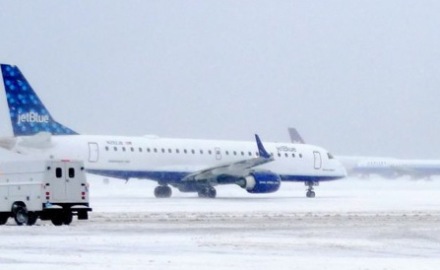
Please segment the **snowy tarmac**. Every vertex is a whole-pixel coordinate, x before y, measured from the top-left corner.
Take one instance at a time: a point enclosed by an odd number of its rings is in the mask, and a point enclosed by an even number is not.
[[[376,179],[365,180],[349,179],[326,183],[316,188],[317,197],[313,199],[305,198],[305,187],[299,183],[284,183],[278,193],[261,195],[248,194],[239,187],[231,186],[218,187],[218,199],[199,199],[193,194],[182,194],[175,190],[172,199],[156,199],[152,196],[155,185],[152,181],[131,180],[127,183],[119,180],[110,180],[108,185],[103,183],[102,178],[90,176],[92,213],[88,221],[74,221],[71,226],[55,227],[49,222],[38,221],[35,227],[17,227],[11,218],[6,226],[1,226],[0,265],[3,269],[103,269],[334,269],[437,269],[440,265],[440,179],[412,181],[407,179],[386,180]]]

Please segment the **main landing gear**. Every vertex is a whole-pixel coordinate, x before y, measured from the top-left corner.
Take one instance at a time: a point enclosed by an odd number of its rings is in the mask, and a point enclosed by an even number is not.
[[[314,198],[315,196],[314,186],[319,186],[319,182],[310,181],[306,181],[308,182],[305,182],[305,184],[308,188],[307,189],[306,196],[309,198]]]
[[[198,196],[201,198],[215,198],[216,196],[216,189],[214,187],[210,186],[204,186],[198,190]]]
[[[167,198],[171,197],[172,193],[172,191],[170,187],[166,185],[162,185],[157,187],[156,187],[154,191],[154,194],[156,198]]]

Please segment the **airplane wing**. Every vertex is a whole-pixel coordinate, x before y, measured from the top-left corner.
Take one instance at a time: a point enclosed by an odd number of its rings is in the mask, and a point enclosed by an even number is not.
[[[183,178],[182,181],[215,181],[219,177],[232,177],[234,178],[246,176],[250,169],[256,166],[271,162],[274,160],[273,156],[268,154],[263,145],[258,135],[255,135],[259,153],[258,157],[243,160],[219,166],[213,167],[198,171],[192,173]]]

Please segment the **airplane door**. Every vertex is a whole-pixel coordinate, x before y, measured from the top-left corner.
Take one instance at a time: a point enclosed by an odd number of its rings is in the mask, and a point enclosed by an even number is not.
[[[99,149],[98,144],[93,142],[89,142],[88,144],[89,150],[89,162],[97,162],[99,158]]]
[[[320,152],[315,151],[313,152],[314,154],[314,168],[316,169],[320,169],[322,165],[322,160]]]
[[[216,149],[215,147],[215,156],[216,160],[221,160],[222,158],[221,149],[217,147]]]

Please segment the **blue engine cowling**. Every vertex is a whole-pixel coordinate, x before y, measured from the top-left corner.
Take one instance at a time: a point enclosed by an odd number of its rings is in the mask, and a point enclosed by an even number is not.
[[[244,177],[242,182],[240,186],[246,189],[250,193],[270,193],[275,192],[280,188],[281,182],[280,176],[272,172],[268,171],[258,171],[256,172],[251,172],[248,176]]]

